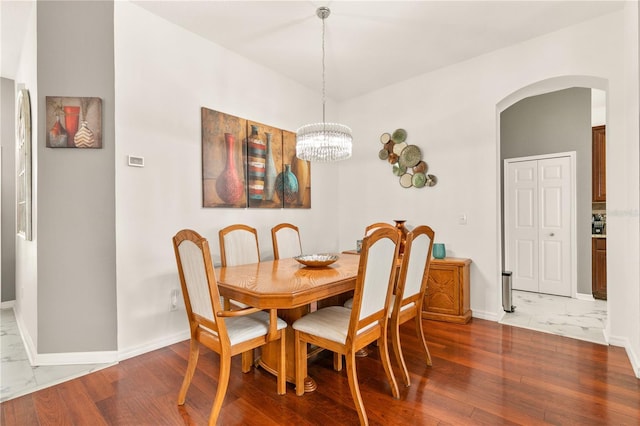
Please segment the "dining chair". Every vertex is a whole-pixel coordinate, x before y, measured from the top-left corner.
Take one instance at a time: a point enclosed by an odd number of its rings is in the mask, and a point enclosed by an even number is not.
[[[370,235],[374,231],[381,228],[386,229],[392,229],[397,232],[396,226],[390,224],[385,222],[376,222],[366,226],[365,231],[365,236]],[[353,298],[350,298],[345,301],[343,306],[348,307],[346,308],[351,308],[353,303]]]
[[[255,228],[242,224],[234,224],[221,229],[219,232],[219,242],[222,266],[233,266],[260,262],[260,256],[257,231]],[[246,373],[250,370],[254,360],[253,350],[242,355],[242,371]],[[241,309],[247,308],[247,305],[237,301],[224,298],[224,310],[231,310],[232,305]]]
[[[231,311],[221,309],[219,292],[209,248],[208,241],[193,230],[185,229],[178,232],[173,238],[173,243],[179,276],[190,329],[190,348],[187,368],[178,397],[178,405],[183,405],[198,362],[200,343],[219,354],[220,364],[217,388],[209,419],[209,425],[215,425],[225,397],[229,381],[232,356],[254,349],[272,341],[280,340],[280,351],[277,369],[277,393],[282,396],[286,391],[285,336],[286,322],[277,317],[275,309],[265,312],[257,308],[249,308]]]
[[[355,362],[356,358],[356,351],[375,341],[379,342],[380,357],[394,397],[399,398],[398,387],[391,368],[387,343],[387,334],[388,314],[399,247],[400,236],[396,230],[379,229],[364,238],[354,290],[354,302],[351,310],[342,306],[333,306],[322,308],[295,321],[292,326],[295,338],[296,393],[299,397],[304,394],[304,379],[307,375],[307,343],[327,349],[346,357],[347,374],[350,389],[361,424],[367,426],[368,420],[359,388]]]
[[[294,257],[302,254],[302,246],[298,227],[289,223],[280,223],[271,229],[273,251],[275,260]],[[314,312],[317,308],[317,301],[309,303],[309,310]]]
[[[281,223],[271,228],[272,241],[274,257],[275,260],[297,256],[302,254],[302,246],[298,227],[289,223]]]
[[[260,256],[257,231],[255,228],[242,224],[236,224],[225,227],[219,231],[219,240],[222,266],[233,266],[260,262]]]
[[[369,235],[371,233],[375,230],[381,228],[385,228],[397,230],[396,226],[385,222],[377,222],[369,225],[365,228],[365,235]]]
[[[396,285],[396,292],[391,298],[391,306],[389,313],[391,341],[396,360],[401,368],[405,385],[410,387],[410,379],[401,348],[399,326],[414,318],[418,339],[421,343],[426,355],[426,365],[431,366],[432,362],[424,334],[422,319],[422,307],[427,286],[434,238],[434,231],[428,226],[423,225],[415,228],[407,234],[404,249],[403,259]]]

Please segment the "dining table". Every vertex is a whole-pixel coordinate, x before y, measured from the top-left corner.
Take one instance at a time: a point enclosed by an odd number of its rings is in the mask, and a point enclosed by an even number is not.
[[[329,265],[320,267],[310,267],[300,263],[294,258],[262,261],[257,263],[231,266],[222,266],[215,268],[219,291],[222,296],[261,309],[276,309],[280,318],[287,322],[286,337],[286,378],[291,383],[295,383],[295,350],[294,331],[291,326],[295,321],[308,313],[310,304],[352,292],[355,286],[360,256],[348,254],[340,254],[335,262]],[[271,342],[263,346],[258,365],[276,375],[279,350],[279,342]],[[315,391],[317,384],[308,376],[305,380],[305,392]],[[315,352],[309,351],[310,357]]]

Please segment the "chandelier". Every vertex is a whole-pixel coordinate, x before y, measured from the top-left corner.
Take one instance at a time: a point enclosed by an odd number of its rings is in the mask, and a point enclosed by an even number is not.
[[[327,7],[319,7],[316,12],[317,16],[322,19],[322,122],[304,125],[297,130],[296,143],[296,156],[303,160],[319,162],[330,162],[343,160],[351,157],[352,149],[352,140],[351,129],[344,125],[336,123],[327,123],[325,119],[325,106],[326,102],[325,89],[325,20],[330,14],[330,9]]]

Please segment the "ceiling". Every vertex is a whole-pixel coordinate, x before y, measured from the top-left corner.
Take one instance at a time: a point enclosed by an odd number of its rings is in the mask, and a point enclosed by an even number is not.
[[[141,7],[245,57],[287,76],[305,86],[320,91],[322,87],[322,20],[315,15],[318,6],[330,6],[331,14],[325,21],[326,96],[338,100],[348,99],[391,84],[550,32],[621,9],[624,2],[611,0],[595,1],[442,1],[168,1],[144,0],[133,2]],[[15,19],[6,12],[23,16],[25,7],[14,3],[26,3],[2,0],[2,75],[11,77],[10,65],[17,59],[5,57],[6,23],[13,25]],[[23,40],[24,36],[12,35],[17,40]]]

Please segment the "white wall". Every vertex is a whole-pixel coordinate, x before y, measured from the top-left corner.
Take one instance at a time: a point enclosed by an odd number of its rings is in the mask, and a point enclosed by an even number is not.
[[[38,336],[37,319],[37,241],[38,236],[37,227],[37,185],[38,173],[37,169],[38,159],[36,144],[38,137],[38,105],[37,70],[37,39],[36,35],[37,19],[37,13],[34,1],[32,7],[15,81],[16,85],[16,93],[22,88],[29,90],[31,107],[32,165],[32,231],[33,241],[28,241],[16,236],[16,302],[14,309],[25,341],[27,352],[32,361],[37,351],[37,340]]]
[[[118,319],[118,346],[122,358],[187,337],[187,324],[184,310],[169,312],[170,290],[179,287],[171,237],[181,228],[193,228],[209,239],[215,263],[219,263],[218,230],[232,223],[244,223],[258,228],[261,258],[272,258],[270,228],[280,222],[292,222],[300,227],[304,252],[334,251],[338,248],[337,225],[339,217],[338,200],[338,167],[334,164],[312,164],[312,208],[304,210],[292,209],[228,209],[202,208],[200,107],[205,107],[293,131],[303,124],[319,119],[321,96],[273,72],[165,21],[128,2],[115,2],[116,155],[116,215]],[[127,167],[128,154],[145,156],[145,168]]]
[[[341,166],[340,205],[357,213],[342,216],[340,223],[340,248],[351,247],[366,223],[381,220],[406,219],[411,227],[425,222],[436,230],[436,241],[446,243],[448,256],[471,257],[471,307],[475,316],[495,320],[501,315],[500,298],[499,170],[498,157],[498,113],[509,105],[501,102],[515,92],[534,83],[563,76],[592,76],[584,81],[607,81],[609,98],[607,123],[608,219],[608,277],[610,296],[609,310],[612,340],[640,353],[637,341],[637,325],[640,321],[637,307],[638,267],[638,133],[625,135],[625,122],[634,113],[626,103],[637,105],[637,87],[630,87],[622,72],[625,61],[625,24],[636,29],[634,43],[637,51],[637,21],[625,20],[626,12],[621,11],[430,73],[371,93],[341,104],[342,119],[360,135],[355,144],[353,160]],[[431,172],[439,177],[439,183],[433,188],[401,188],[388,163],[378,159],[379,135],[397,128],[407,129],[409,143],[419,145]],[[467,214],[468,224],[458,225],[458,214]],[[624,300],[627,294],[635,295],[632,301]],[[583,80],[569,77],[567,82]],[[530,95],[542,93],[538,89]]]
[[[638,268],[639,248],[638,215],[637,58],[635,64],[635,88],[624,75],[625,55],[637,48],[637,4],[625,10],[415,78],[340,104],[340,120],[354,128],[354,158],[338,165],[313,165],[312,210],[201,209],[201,171],[200,110],[202,106],[291,130],[308,121],[314,121],[320,97],[265,68],[153,16],[127,2],[115,2],[116,121],[116,198],[118,309],[118,345],[122,358],[187,337],[184,311],[169,312],[169,292],[178,285],[170,237],[180,228],[191,227],[208,237],[218,262],[217,231],[228,224],[242,222],[258,227],[262,256],[270,257],[269,227],[286,220],[300,225],[305,252],[351,249],[369,222],[407,219],[409,227],[426,222],[436,230],[436,241],[447,243],[448,255],[472,258],[471,301],[474,316],[495,320],[500,316],[500,264],[498,146],[499,112],[522,97],[507,102],[513,94],[533,84],[532,95],[543,93],[536,83],[550,79],[556,83],[566,76],[587,76],[585,82],[606,81],[608,94],[608,239],[610,296],[610,331],[613,341],[626,346],[636,366],[639,351]],[[409,134],[408,141],[420,147],[432,173],[440,178],[437,187],[402,190],[388,164],[378,159],[379,135],[403,127]],[[126,167],[126,154],[144,155],[146,168]],[[468,224],[458,225],[458,214],[467,214]],[[582,77],[566,77],[566,82],[577,81]],[[633,34],[625,35],[625,24]]]

